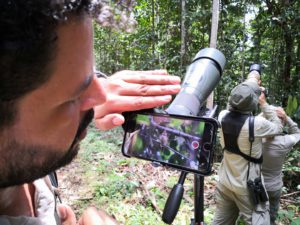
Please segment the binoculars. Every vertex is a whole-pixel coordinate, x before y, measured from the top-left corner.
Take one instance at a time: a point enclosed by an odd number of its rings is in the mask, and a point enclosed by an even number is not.
[[[261,177],[258,177],[253,180],[255,181],[249,180],[247,181],[247,185],[250,193],[250,195],[255,206],[256,205],[260,203],[258,202],[264,202],[268,201],[268,196],[264,187],[261,180]]]
[[[266,99],[268,97],[269,93],[268,89],[264,89],[262,92],[264,93]]]

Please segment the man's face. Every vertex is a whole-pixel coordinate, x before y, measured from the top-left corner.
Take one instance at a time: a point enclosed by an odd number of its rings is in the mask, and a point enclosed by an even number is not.
[[[49,81],[35,90],[23,97],[19,102],[17,106],[17,117],[15,123],[6,129],[0,132],[0,187],[4,187],[14,185],[30,182],[45,175],[54,170],[69,163],[76,155],[78,151],[78,143],[85,135],[87,126],[93,117],[93,112],[92,107],[105,101],[106,96],[101,85],[93,73],[93,45],[92,40],[93,36],[92,27],[92,23],[90,19],[86,18],[79,20],[71,20],[65,25],[60,26],[58,30],[58,47],[56,57],[53,64],[53,73]]]

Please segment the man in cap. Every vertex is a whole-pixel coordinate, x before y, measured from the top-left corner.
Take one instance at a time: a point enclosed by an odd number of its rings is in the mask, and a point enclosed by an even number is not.
[[[278,134],[282,131],[282,126],[280,120],[265,100],[260,102],[259,100],[263,94],[257,82],[248,82],[237,85],[231,92],[228,103],[227,110],[221,111],[218,118],[221,123],[220,141],[224,151],[224,156],[219,169],[219,181],[216,190],[216,211],[212,225],[225,225],[234,224],[240,215],[247,225],[269,225],[268,205],[267,196],[253,196],[255,186],[259,187],[263,194],[263,178],[261,177],[262,149],[262,138]],[[265,118],[256,116],[253,118],[252,113],[258,108],[258,102],[262,112],[264,112]],[[252,129],[254,140],[249,141],[249,133]],[[250,183],[251,189],[246,183]],[[252,123],[253,129],[250,128]]]

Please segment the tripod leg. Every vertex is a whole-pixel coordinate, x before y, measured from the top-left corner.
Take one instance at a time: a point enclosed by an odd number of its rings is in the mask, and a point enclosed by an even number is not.
[[[204,225],[204,177],[199,175],[194,175],[194,203],[195,207],[194,212],[195,216],[194,225]]]
[[[181,201],[183,196],[184,190],[183,186],[187,173],[188,172],[181,172],[181,174],[178,182],[173,188],[168,198],[163,212],[162,219],[165,223],[170,224],[172,223],[175,218],[177,213],[180,206]]]

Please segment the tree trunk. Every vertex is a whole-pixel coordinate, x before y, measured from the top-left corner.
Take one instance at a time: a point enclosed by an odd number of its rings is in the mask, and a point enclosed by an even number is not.
[[[217,36],[218,30],[219,12],[219,0],[213,0],[212,17],[212,22],[210,40],[210,47],[212,48],[216,48],[217,46]],[[206,106],[208,109],[212,109],[213,107],[213,97],[214,99],[213,91],[207,99],[207,103]]]
[[[183,66],[184,68],[186,61],[186,29],[185,25],[186,17],[186,0],[181,0],[181,42],[180,57],[181,55],[180,62],[180,70],[182,71],[184,70]]]
[[[155,0],[152,0],[152,61],[154,61],[155,57]]]

